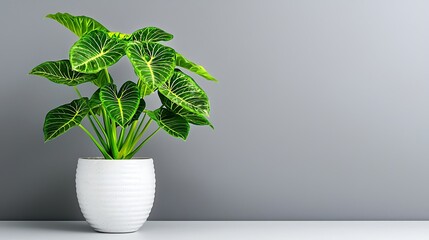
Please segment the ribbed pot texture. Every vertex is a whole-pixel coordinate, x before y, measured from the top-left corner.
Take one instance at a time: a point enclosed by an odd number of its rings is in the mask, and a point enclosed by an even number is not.
[[[153,159],[108,160],[93,158],[79,158],[76,173],[76,188],[79,205],[84,217],[91,227],[100,232],[113,233],[118,233],[135,232],[142,226],[148,217],[153,205],[155,190],[155,174],[154,170]]]

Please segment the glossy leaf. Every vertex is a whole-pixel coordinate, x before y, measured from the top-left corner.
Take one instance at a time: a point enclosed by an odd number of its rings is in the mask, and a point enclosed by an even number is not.
[[[190,128],[189,124],[184,118],[165,108],[159,108],[159,109],[152,111],[146,111],[147,115],[153,120],[157,122],[158,126],[162,128],[164,130],[169,134],[175,137],[182,138],[180,139],[186,140],[187,137],[189,133]]]
[[[83,16],[74,16],[67,13],[58,13],[54,14],[49,14],[45,17],[55,20],[67,28],[78,36],[80,37],[93,30],[98,30],[109,31],[104,26],[95,20],[89,17]]]
[[[69,60],[60,60],[58,61],[51,61],[45,62],[37,66],[31,70],[30,74],[44,77],[55,83],[68,85],[69,86],[75,86],[87,82],[95,80],[98,76],[95,74],[88,74],[82,73],[72,70],[71,64],[70,64]]]
[[[131,38],[133,41],[146,42],[151,42],[168,41],[172,39],[173,39],[173,35],[169,33],[168,33],[161,29],[156,27],[146,27],[144,28],[136,31],[132,33]]]
[[[136,112],[139,105],[139,100],[140,100],[138,87],[134,82],[128,81],[122,85],[118,93],[116,85],[112,84],[106,85],[101,88],[100,93],[100,99],[103,106],[106,110],[108,114],[115,122],[124,127],[128,121],[130,121]]]
[[[160,92],[167,98],[174,103],[192,112],[202,115],[208,116],[210,111],[210,106],[208,97],[204,91],[191,77],[176,69],[174,73],[170,79],[165,83],[158,87],[158,91]]]
[[[70,52],[70,61],[74,70],[81,72],[88,73],[95,73],[110,66],[114,64],[125,54],[124,50],[125,46],[125,42],[121,40],[114,38],[109,37],[107,33],[99,30],[95,30],[83,36],[71,47]]]
[[[203,116],[187,110],[184,108],[172,102],[167,98],[159,92],[158,93],[159,97],[163,105],[170,110],[186,119],[190,124],[199,125],[203,126],[204,125],[208,125],[213,129],[214,129],[213,125],[211,123],[207,118]]]
[[[69,103],[58,107],[48,112],[46,116],[43,129],[44,133],[45,141],[51,140],[61,135],[67,131],[71,128],[80,124],[83,119],[88,113],[89,110],[87,100],[88,102],[88,98],[82,98],[73,101]]]
[[[175,65],[175,52],[172,48],[164,46],[158,43],[150,42],[132,42],[134,43],[129,43],[126,49],[126,53],[131,62],[136,73],[139,78],[140,95],[145,96],[151,94],[157,87],[167,81],[173,73]]]
[[[204,67],[193,62],[187,59],[182,55],[178,53],[176,53],[176,65],[180,67],[182,67],[191,71],[203,77],[208,80],[217,82],[219,81],[210,74],[207,71]]]

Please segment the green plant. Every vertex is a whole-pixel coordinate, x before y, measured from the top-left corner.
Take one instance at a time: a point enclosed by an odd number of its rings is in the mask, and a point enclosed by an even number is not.
[[[73,16],[67,13],[48,14],[47,17],[55,20],[76,34],[80,38],[69,50],[69,60],[50,61],[42,63],[31,70],[30,74],[44,77],[55,83],[62,84],[73,87],[79,98],[52,110],[47,113],[44,124],[44,132],[45,142],[56,138],[75,126],[79,126],[91,139],[106,159],[131,159],[161,128],[171,135],[186,140],[190,129],[190,124],[213,126],[207,118],[210,111],[209,99],[203,89],[189,76],[176,67],[181,67],[212,81],[218,81],[201,66],[187,59],[173,49],[158,42],[171,40],[174,36],[156,27],[146,27],[129,34],[117,32],[112,32],[92,18],[84,16]],[[137,82],[127,81],[118,89],[107,69],[118,62],[123,56],[127,56],[131,63],[138,78]],[[146,109],[144,97],[157,91],[162,104],[160,108],[152,111]],[[90,98],[83,97],[76,86],[90,81],[98,88]],[[90,124],[93,129],[92,133],[82,125],[83,118],[88,118]],[[158,128],[150,134],[146,133],[152,121],[158,123]]]

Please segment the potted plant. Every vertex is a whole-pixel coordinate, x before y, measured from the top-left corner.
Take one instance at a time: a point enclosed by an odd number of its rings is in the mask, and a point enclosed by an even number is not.
[[[207,118],[210,111],[209,99],[204,91],[193,79],[179,68],[188,70],[212,81],[218,81],[201,66],[189,60],[173,49],[161,43],[172,39],[174,36],[156,27],[146,27],[129,34],[110,31],[94,19],[84,16],[74,16],[67,13],[58,13],[46,15],[74,32],[79,38],[69,50],[69,59],[45,62],[32,69],[30,74],[44,77],[55,83],[73,87],[77,94],[78,98],[47,112],[43,128],[45,141],[49,141],[63,134],[74,127],[79,127],[88,135],[103,156],[99,158],[79,158],[76,175],[76,186],[78,202],[85,219],[98,232],[133,232],[139,229],[147,219],[153,204],[155,189],[155,176],[152,158],[134,158],[135,154],[161,129],[174,137],[186,140],[190,129],[190,124],[212,126]],[[108,68],[118,62],[124,55],[128,58],[135,71],[137,81],[128,81],[118,87],[109,73]],[[154,110],[147,110],[144,98],[156,91],[162,106]],[[91,97],[83,97],[79,91],[77,85],[91,82],[96,88]],[[152,121],[158,125],[155,131],[148,133]],[[92,131],[82,124],[83,118],[87,118]]]

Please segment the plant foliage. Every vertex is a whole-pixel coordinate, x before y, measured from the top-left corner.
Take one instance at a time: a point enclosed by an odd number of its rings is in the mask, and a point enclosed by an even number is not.
[[[190,129],[190,124],[214,127],[207,118],[210,112],[210,104],[206,93],[190,76],[178,69],[179,66],[212,81],[218,81],[204,69],[205,68],[189,60],[172,48],[161,43],[173,40],[173,35],[157,27],[145,27],[130,34],[119,32],[111,32],[99,22],[89,17],[83,16],[74,16],[67,13],[48,14],[47,17],[56,21],[78,36],[78,40],[74,43],[69,52],[69,59],[44,62],[31,70],[30,74],[44,77],[53,82],[73,87],[79,98],[67,104],[62,105],[48,112],[43,129],[46,142],[63,134],[75,126],[79,126],[91,139],[106,159],[130,159],[161,129],[172,136],[186,140]],[[128,57],[136,75],[136,81],[127,81],[118,87],[109,73],[108,68],[118,62],[124,56]],[[157,109],[153,110],[146,109],[146,102],[143,98],[157,91],[162,106]],[[90,81],[96,89],[90,98],[82,96],[77,86]],[[88,130],[82,123],[86,117],[89,121],[93,131]],[[155,122],[158,126],[153,132],[149,133],[151,122]]]

